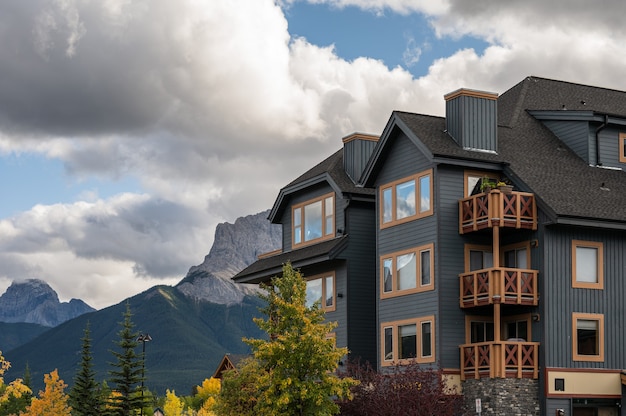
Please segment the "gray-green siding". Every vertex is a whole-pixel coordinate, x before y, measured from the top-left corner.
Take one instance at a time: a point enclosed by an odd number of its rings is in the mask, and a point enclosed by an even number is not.
[[[545,367],[624,369],[626,366],[626,302],[626,239],[623,232],[597,230],[559,226],[550,226],[545,228],[542,248],[544,260],[542,301],[544,313],[542,321],[544,326],[545,340],[542,346],[545,356]],[[572,312],[604,314],[605,336],[604,362],[589,362],[573,361],[572,356]],[[572,240],[595,241],[603,243],[604,259],[604,290],[572,288]]]

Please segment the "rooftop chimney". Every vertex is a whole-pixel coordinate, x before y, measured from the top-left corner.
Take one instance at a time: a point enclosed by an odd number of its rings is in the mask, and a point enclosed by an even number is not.
[[[356,183],[359,179],[368,161],[379,138],[378,136],[360,133],[354,133],[348,136],[347,136],[342,139],[344,146],[344,153],[343,157],[344,168],[349,177]]]
[[[444,96],[446,103],[446,128],[448,133],[463,149],[497,153],[497,102],[498,94],[488,92],[466,89],[459,89]]]

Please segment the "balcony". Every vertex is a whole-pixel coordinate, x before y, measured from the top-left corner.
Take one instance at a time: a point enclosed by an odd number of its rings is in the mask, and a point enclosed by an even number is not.
[[[496,303],[534,306],[538,305],[537,270],[506,268],[488,268],[460,274],[460,308],[465,308],[488,305]]]
[[[538,378],[538,353],[539,343],[533,342],[499,341],[501,342],[487,342],[461,345],[461,379],[473,378],[477,379],[484,378]]]
[[[462,234],[496,226],[520,229],[528,229],[537,230],[537,213],[535,199],[533,193],[515,192],[505,193],[495,190],[488,193],[482,193],[459,200],[459,232]]]

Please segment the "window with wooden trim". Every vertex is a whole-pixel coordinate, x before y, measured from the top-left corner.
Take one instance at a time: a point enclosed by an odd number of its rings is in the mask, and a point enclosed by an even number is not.
[[[519,315],[501,316],[500,334],[501,340],[529,342],[532,338],[531,329],[531,314],[523,314]],[[492,316],[465,316],[465,334],[466,332],[465,343],[474,343],[493,342],[495,339],[494,325]]]
[[[517,243],[501,247],[502,256],[502,260],[500,264],[507,268],[528,269],[530,268],[530,242],[528,241]]]
[[[508,268],[529,269],[531,264],[530,257],[530,241],[523,241],[523,242],[502,246],[500,250],[500,266]],[[480,245],[466,244],[464,248],[465,250],[465,272],[468,272],[485,269],[492,268],[494,264],[493,254],[491,246],[484,246]]]
[[[576,313],[572,313],[572,339],[573,343],[572,348],[574,361],[583,361],[604,362],[604,314]]]
[[[604,261],[603,252],[603,244],[600,242],[573,240],[572,243],[572,286],[575,288],[600,289],[604,289],[604,274],[603,265]]]
[[[420,363],[430,363],[435,362],[435,352],[434,316],[429,316],[412,319],[385,323],[381,325],[381,349],[382,355],[381,360],[382,366],[407,363],[413,361]]]
[[[619,161],[622,163],[626,163],[626,133],[620,133],[619,136],[619,140],[618,144],[619,148],[618,150],[619,156]]]
[[[381,289],[380,287],[381,298],[385,298],[432,290],[434,290],[434,244],[431,243],[426,245],[382,256],[381,255],[380,261]]]
[[[294,247],[332,238],[335,236],[335,212],[334,193],[329,193],[318,198],[292,206],[292,243]]]
[[[306,279],[306,300],[305,305],[310,308],[314,306],[317,302],[321,309],[327,311],[333,311],[336,309],[335,282],[335,272],[311,277]]]
[[[432,169],[384,185],[380,187],[380,227],[383,228],[407,222],[433,214],[433,198]]]
[[[493,268],[493,260],[492,247],[488,246],[469,244],[464,245],[465,259],[465,272],[470,272],[478,270]]]

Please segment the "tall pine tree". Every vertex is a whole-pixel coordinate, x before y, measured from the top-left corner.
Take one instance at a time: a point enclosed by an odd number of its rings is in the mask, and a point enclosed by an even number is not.
[[[99,384],[95,381],[95,372],[93,368],[91,346],[90,327],[90,323],[87,322],[82,340],[82,347],[80,368],[74,379],[74,384],[70,392],[70,403],[72,407],[72,416],[89,416],[101,414],[103,407],[103,401],[100,394]]]
[[[132,316],[129,303],[127,303],[125,312],[123,315],[124,319],[120,324],[122,328],[118,333],[119,339],[116,344],[121,351],[110,351],[116,359],[116,363],[111,363],[113,369],[109,371],[110,376],[109,382],[112,387],[114,392],[109,399],[107,414],[114,416],[130,416],[135,410],[139,410],[145,406],[145,400],[141,393],[140,383],[143,381],[143,355],[137,355],[135,351],[139,343],[137,340],[139,334],[133,331],[134,325],[131,319]]]

